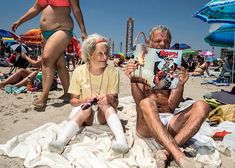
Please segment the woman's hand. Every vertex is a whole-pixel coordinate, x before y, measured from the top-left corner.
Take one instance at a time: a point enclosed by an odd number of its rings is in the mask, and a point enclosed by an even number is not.
[[[12,31],[15,32],[18,27],[20,24],[19,20],[18,22],[17,20],[16,22],[14,22],[11,26]]]
[[[108,97],[107,95],[101,95],[97,97],[98,101],[98,104],[101,105],[108,105],[109,104]]]
[[[84,31],[81,35],[82,41],[84,41],[87,37],[87,33],[85,32]]]

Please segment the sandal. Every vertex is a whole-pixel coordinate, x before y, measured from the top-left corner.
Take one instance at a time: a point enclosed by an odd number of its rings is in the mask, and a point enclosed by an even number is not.
[[[32,104],[34,105],[36,109],[38,109],[46,107],[46,103],[39,102],[39,100],[37,99],[35,99]]]
[[[64,101],[64,103],[69,103],[70,101],[70,96],[68,95],[63,95],[58,98],[59,99],[60,99]]]

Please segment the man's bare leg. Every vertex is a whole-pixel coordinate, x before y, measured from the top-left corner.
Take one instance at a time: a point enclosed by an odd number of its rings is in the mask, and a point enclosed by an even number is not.
[[[181,146],[182,145],[195,135],[199,130],[202,124],[205,120],[207,117],[209,113],[209,108],[208,104],[203,101],[196,101],[188,111],[183,112],[178,115],[174,117],[173,117],[169,125],[169,129],[173,136],[174,135],[175,135],[174,138],[177,144]]]
[[[156,103],[155,102],[155,101],[149,98],[145,98],[147,99],[142,100],[140,105],[141,109],[143,112],[144,120],[149,122],[146,122],[146,123],[152,134],[155,139],[160,142],[160,143],[173,157],[177,164],[181,166],[182,167],[186,167],[185,165],[190,166],[188,165],[194,166],[195,164],[194,162],[188,159],[185,155],[180,149],[175,141],[161,122],[158,112]],[[165,154],[162,151],[161,155]]]
[[[176,143],[180,146],[182,145],[195,135],[198,131],[208,115],[209,110],[209,106],[203,101],[197,101],[197,102],[193,104],[191,108],[186,111],[181,113],[173,118],[170,123],[169,126],[170,131],[172,136],[174,136],[174,139]],[[157,154],[156,152],[156,157],[159,158],[163,158],[163,157],[160,156],[164,154],[167,155],[164,157],[165,159],[168,158],[170,154],[169,153],[167,150],[164,149],[160,151],[159,150]],[[184,165],[184,160],[183,163]]]
[[[151,137],[151,135],[144,119],[143,114],[141,110],[139,105],[140,105],[141,100],[145,98],[146,96],[144,90],[145,92],[146,88],[145,84],[141,83],[133,82],[131,84],[131,89],[133,98],[136,104],[137,119],[136,124],[136,129],[137,133],[141,135],[142,136],[147,137]],[[137,76],[136,79],[138,79]]]

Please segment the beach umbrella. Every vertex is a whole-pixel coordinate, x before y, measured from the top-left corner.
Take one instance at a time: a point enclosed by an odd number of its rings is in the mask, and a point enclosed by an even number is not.
[[[10,48],[14,51],[18,52],[19,53],[26,53],[30,50],[31,50],[26,44],[20,43],[16,43],[10,46]]]
[[[9,46],[17,42],[12,38],[3,38],[3,43],[7,46]]]
[[[191,47],[188,44],[185,44],[185,43],[176,43],[176,44],[174,44],[172,47],[169,48],[174,50],[174,49],[177,49],[178,46],[180,47],[178,49],[180,49],[180,50],[190,49]],[[177,46],[177,45],[179,45]]]
[[[201,19],[206,22],[211,23],[235,23],[235,0],[213,0],[208,3],[200,10],[193,15],[193,16]],[[233,51],[233,65],[232,69],[234,69],[235,51]],[[233,70],[232,73],[232,82],[234,81],[233,76]],[[235,47],[234,44],[233,47]]]
[[[198,55],[198,51],[193,49],[184,49],[186,50],[182,50],[182,54],[183,56],[192,55]]]
[[[0,37],[3,38],[11,38],[18,39],[19,37],[13,33],[7,30],[1,29],[0,30]]]
[[[31,29],[26,32],[20,36],[20,38],[21,42],[25,43],[29,45],[41,45],[42,43],[42,36],[41,29],[39,28],[34,28],[36,29]]]
[[[71,43],[74,47],[77,55],[80,57],[81,53],[80,55],[80,50],[81,46],[80,41],[74,36],[72,36],[72,38],[70,42],[70,45]]]
[[[208,43],[208,44],[212,46],[225,47],[234,47],[234,38],[235,24],[225,24],[219,28],[213,32],[212,32],[203,39]]]
[[[112,54],[114,58],[118,58],[122,60],[125,60],[126,56],[125,57],[124,53],[120,52],[113,52],[113,54]]]
[[[206,50],[208,51],[200,52],[199,55],[202,56],[207,57],[214,56],[214,53],[210,51]]]
[[[206,22],[211,23],[235,23],[235,0],[212,0],[205,5],[198,11],[193,14],[193,16],[201,19]]]

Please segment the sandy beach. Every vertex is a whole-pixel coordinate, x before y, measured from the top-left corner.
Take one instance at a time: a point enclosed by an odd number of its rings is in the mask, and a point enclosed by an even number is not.
[[[0,144],[5,144],[7,141],[15,136],[34,129],[40,126],[49,122],[60,123],[67,119],[69,113],[71,108],[70,104],[66,104],[57,98],[63,94],[62,88],[58,91],[52,91],[50,92],[48,104],[45,111],[36,111],[32,105],[32,101],[41,93],[37,92],[24,93],[16,95],[7,94],[4,90],[0,90],[0,135]],[[185,98],[189,97],[195,100],[202,99],[205,94],[215,91],[219,91],[223,89],[229,92],[234,85],[226,86],[221,87],[207,84],[205,85],[201,85],[201,82],[212,78],[190,77],[188,81],[185,86],[184,97]],[[16,158],[12,158],[5,156],[0,156],[0,168],[23,168],[23,159]],[[120,93],[119,98],[132,95],[131,94],[129,81],[120,68],[121,79],[120,88]],[[234,164],[230,158],[222,154],[221,155],[223,168],[229,168],[234,166]],[[0,72],[6,72],[10,69],[0,67]]]

